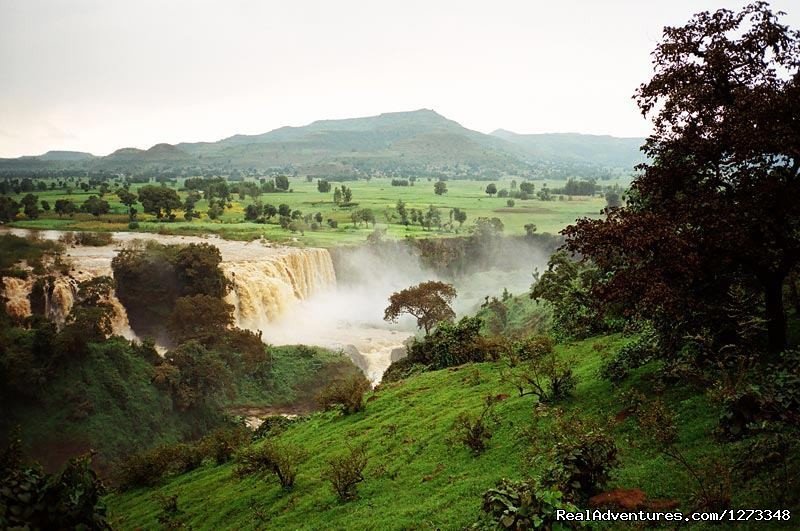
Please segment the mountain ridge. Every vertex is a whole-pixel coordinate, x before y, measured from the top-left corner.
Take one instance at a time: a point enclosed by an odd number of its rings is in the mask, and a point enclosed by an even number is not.
[[[527,174],[554,164],[605,166],[629,168],[641,161],[637,148],[645,139],[569,133],[527,135],[501,129],[488,134],[469,129],[431,109],[419,109],[412,111],[389,112],[365,117],[317,120],[302,126],[284,126],[259,134],[237,134],[212,142],[158,143],[147,149],[124,147],[100,158],[89,153],[53,151],[41,156],[0,159],[0,169],[30,165],[46,167],[74,166],[95,169],[120,170],[158,166],[183,167],[199,166],[225,169],[268,168],[289,168],[308,175],[323,173],[331,168],[341,168],[334,173],[391,175],[412,173],[457,176],[469,173],[476,175]]]

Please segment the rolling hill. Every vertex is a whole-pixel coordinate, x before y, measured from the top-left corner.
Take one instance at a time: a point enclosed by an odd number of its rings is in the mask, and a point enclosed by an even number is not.
[[[581,165],[602,168],[628,169],[642,160],[638,148],[643,139],[573,134],[522,135],[499,129],[490,135],[471,130],[429,109],[387,113],[376,116],[335,120],[321,120],[302,127],[282,127],[259,135],[236,135],[214,142],[157,144],[149,149],[121,148],[103,158],[76,152],[49,152],[42,156],[0,160],[0,170],[75,168],[97,170],[126,171],[157,168],[211,168],[216,170],[249,169],[266,170],[270,169],[291,170],[308,175],[425,175],[487,177],[509,174],[533,177],[554,165]]]

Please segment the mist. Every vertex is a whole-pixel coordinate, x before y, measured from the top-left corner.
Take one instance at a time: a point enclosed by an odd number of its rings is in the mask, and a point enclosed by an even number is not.
[[[333,256],[337,280],[333,287],[292,305],[262,329],[264,341],[275,344],[301,343],[342,350],[376,383],[391,362],[404,356],[407,342],[421,333],[416,326],[416,320],[410,316],[401,317],[396,324],[383,321],[384,310],[392,293],[425,281],[437,280],[453,284],[458,294],[453,306],[458,318],[475,313],[487,297],[500,296],[504,289],[515,295],[527,292],[531,286],[533,270],[545,267],[550,250],[541,246],[509,238],[501,238],[495,243],[501,248],[478,266],[476,261],[467,261],[462,273],[454,275],[425,264],[419,250],[404,242],[394,242],[333,250]]]

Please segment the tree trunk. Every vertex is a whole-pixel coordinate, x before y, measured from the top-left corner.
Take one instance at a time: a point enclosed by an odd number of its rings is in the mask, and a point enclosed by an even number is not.
[[[786,317],[783,304],[783,281],[785,277],[782,275],[771,275],[766,281],[764,285],[765,295],[767,328],[768,334],[768,346],[769,352],[775,354],[785,350],[787,341],[786,326]]]
[[[796,272],[792,273],[794,274],[789,275],[790,295],[797,315],[800,316],[800,293],[798,290],[798,281],[800,281],[800,275]]]

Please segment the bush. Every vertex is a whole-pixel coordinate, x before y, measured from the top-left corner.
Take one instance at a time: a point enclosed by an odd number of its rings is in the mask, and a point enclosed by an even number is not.
[[[203,454],[213,458],[217,464],[222,464],[227,462],[232,459],[236,451],[248,442],[250,435],[249,430],[243,426],[234,426],[236,427],[220,428],[202,438],[199,444]]]
[[[491,425],[496,424],[496,420],[493,414],[492,409],[495,402],[492,396],[487,397],[483,408],[481,412],[478,416],[473,416],[465,412],[459,414],[453,426],[455,433],[455,439],[468,447],[475,456],[479,455],[487,449],[488,442],[492,437],[492,430]]]
[[[617,466],[617,447],[612,437],[603,428],[576,417],[565,419],[558,414],[553,428],[549,432],[552,438],[552,446],[543,450],[539,448],[534,449],[533,460],[544,466],[542,485],[549,487],[554,487],[563,492],[566,499],[572,502],[579,503],[585,502],[588,498],[598,492],[609,479],[611,470]]]
[[[335,457],[327,462],[327,467],[321,478],[329,481],[340,500],[345,501],[352,500],[357,496],[357,485],[365,480],[363,473],[368,461],[365,446],[357,446],[349,449],[348,453]]]
[[[464,317],[457,323],[441,322],[434,331],[421,340],[414,340],[408,351],[408,358],[411,363],[417,363],[429,366],[430,369],[435,370],[464,364],[470,362],[480,362],[485,361],[484,344],[480,335],[482,323],[481,319],[476,317]]]
[[[356,413],[363,410],[364,406],[364,394],[372,387],[369,381],[360,371],[344,379],[339,379],[332,382],[321,391],[317,397],[317,401],[322,408],[326,410],[333,408],[338,407],[346,414]]]
[[[534,357],[516,367],[512,367],[503,373],[503,378],[514,385],[518,389],[519,396],[532,395],[537,397],[540,403],[550,403],[565,399],[571,396],[577,384],[577,380],[572,371],[571,364],[567,361],[559,359],[551,347],[551,352],[539,353],[538,357]]]
[[[154,486],[161,482],[167,474],[172,462],[173,453],[169,447],[164,446],[131,455],[119,462],[114,468],[114,479],[117,486],[120,490],[128,490],[133,488]]]
[[[503,480],[497,483],[495,487],[488,490],[483,494],[482,510],[487,514],[489,522],[479,522],[475,527],[482,529],[503,529],[518,530],[543,528],[552,529],[556,522],[556,510],[563,510],[574,512],[578,509],[564,500],[563,493],[553,487],[545,488],[532,482]]]
[[[236,457],[237,465],[234,472],[237,476],[252,475],[258,475],[271,472],[277,476],[282,487],[287,490],[293,488],[299,465],[308,458],[308,453],[302,448],[283,445],[273,441],[268,441],[260,447],[249,447],[238,453]]]
[[[93,529],[100,530],[111,529],[106,520],[105,508],[101,501],[105,488],[92,469],[90,455],[71,459],[60,473],[51,475],[43,472],[38,464],[28,465],[22,463],[21,441],[14,433],[11,443],[0,455],[0,529]]]
[[[74,235],[74,242],[79,245],[88,246],[104,246],[112,244],[113,237],[112,233],[106,232],[99,233],[97,232],[76,232]]]
[[[421,373],[426,370],[426,366],[415,362],[407,357],[402,358],[402,359],[392,362],[384,373],[382,377],[381,383],[386,383],[399,381],[407,378],[413,375]]]
[[[138,222],[136,221],[132,221],[128,223],[128,228],[131,230],[136,230],[140,228],[140,226]]]
[[[264,418],[261,424],[254,431],[252,437],[253,442],[266,438],[274,437],[280,434],[284,431],[291,425],[299,421],[299,418],[292,418],[280,415],[274,415]]]
[[[615,355],[604,362],[600,369],[600,376],[603,378],[612,382],[619,382],[626,378],[631,370],[635,369],[644,365],[650,361],[657,358],[659,351],[658,339],[655,331],[649,328],[644,331],[640,337],[624,345]]]

